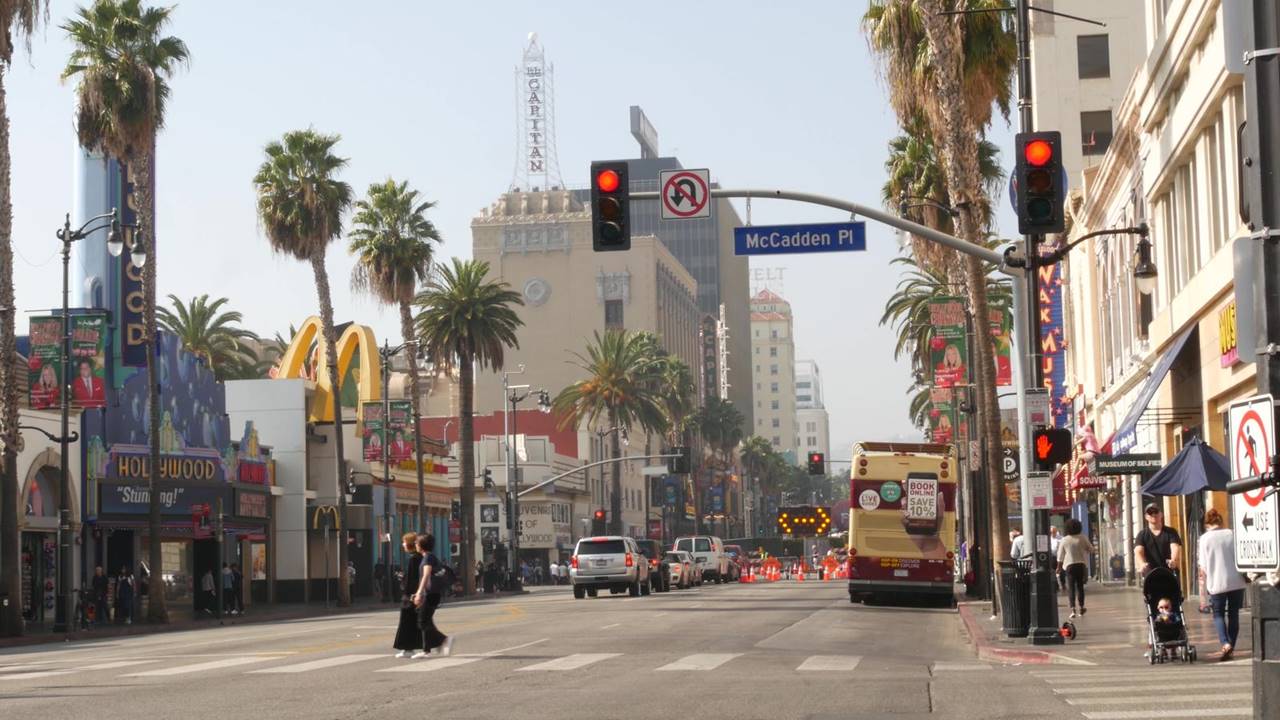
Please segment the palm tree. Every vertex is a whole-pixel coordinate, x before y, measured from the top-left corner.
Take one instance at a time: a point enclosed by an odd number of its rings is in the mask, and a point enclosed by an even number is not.
[[[753,536],[763,526],[759,520],[762,516],[763,509],[760,502],[760,492],[762,481],[761,474],[765,468],[767,459],[773,452],[772,446],[765,438],[753,435],[743,440],[740,452],[740,457],[745,469],[749,484],[749,491],[755,509],[756,527],[750,529]]]
[[[957,209],[956,234],[972,243],[982,243],[986,236],[983,211],[986,196],[978,164],[978,142],[992,118],[994,105],[1007,117],[1012,90],[1012,74],[1016,64],[1016,46],[1010,24],[1007,0],[974,0],[965,7],[970,10],[992,9],[998,12],[968,13],[954,16],[942,15],[950,6],[941,0],[872,0],[861,22],[873,52],[878,56],[891,101],[900,121],[923,115],[938,146],[951,206]],[[984,342],[975,342],[979,413],[984,437],[999,438],[999,415],[994,383],[994,351],[988,334],[983,333]],[[988,472],[992,518],[991,559],[1007,556],[1007,503],[996,473]],[[987,270],[976,257],[965,255],[964,276],[973,317],[989,318],[986,284]],[[987,442],[986,468],[1001,467],[1000,443]]]
[[[742,439],[744,419],[743,415],[730,401],[714,397],[708,399],[698,415],[696,421],[701,435],[711,447],[714,456],[718,451],[726,468],[732,464],[732,453]]]
[[[434,252],[433,243],[442,242],[439,233],[425,213],[435,204],[419,198],[419,192],[408,188],[407,182],[387,181],[370,185],[367,199],[356,201],[356,213],[352,219],[353,228],[350,234],[349,250],[359,258],[352,275],[352,288],[366,291],[383,304],[398,304],[403,342],[413,345],[408,353],[410,392],[412,401],[419,504],[425,506],[425,490],[419,426],[421,394],[416,344],[411,305],[419,283],[428,281]],[[425,517],[419,517],[419,531],[425,531]]]
[[[101,152],[125,165],[133,177],[137,201],[138,237],[154,240],[154,192],[152,174],[157,134],[163,127],[170,90],[168,79],[189,60],[188,48],[180,38],[162,35],[174,8],[145,8],[139,0],[96,0],[91,7],[78,9],[77,16],[62,26],[74,45],[61,79],[78,78],[76,127],[80,144],[88,150]],[[148,352],[150,468],[160,467],[160,391],[156,352]],[[151,247],[143,274],[145,338],[154,346],[158,343],[156,305],[157,252]],[[149,504],[149,570],[151,578],[162,578],[161,514],[154,472]],[[148,619],[153,622],[169,621],[163,592],[154,592],[148,596]]]
[[[441,368],[459,372],[460,476],[461,509],[463,529],[461,574],[466,594],[474,593],[473,552],[475,541],[474,373],[476,366],[500,371],[504,365],[505,349],[519,347],[517,331],[523,324],[514,306],[523,305],[521,294],[511,290],[505,282],[485,280],[490,270],[488,262],[453,258],[451,267],[440,267],[438,274],[413,301],[419,312],[415,319],[415,331],[421,348],[427,352]]]
[[[14,360],[16,353],[16,312],[0,312],[0,447],[3,456],[0,471],[0,496],[7,499],[0,507],[0,590],[10,598],[20,597],[21,578],[18,557],[19,538],[16,503],[11,500],[18,497],[17,458],[19,439],[19,381]],[[10,142],[5,75],[11,65],[16,47],[21,43],[29,52],[31,38],[48,17],[48,0],[6,0],[0,3],[0,308],[14,308]],[[23,632],[22,608],[20,602],[10,601],[0,612],[0,633],[19,635]]]
[[[584,355],[574,352],[574,363],[586,373],[586,378],[564,388],[553,401],[553,410],[559,418],[560,427],[598,426],[602,418],[610,429],[619,429],[610,435],[612,459],[621,457],[620,434],[627,429],[638,427],[648,432],[663,432],[668,425],[664,404],[657,391],[663,364],[653,352],[656,346],[653,336],[648,333],[608,330],[603,336],[596,332]],[[612,534],[622,534],[622,516],[621,465],[615,462],[612,466],[609,528]]]
[[[664,413],[668,439],[673,445],[678,444],[685,434],[691,419],[696,412],[697,386],[691,370],[688,365],[681,360],[672,356],[663,354],[659,357],[658,384],[655,389],[660,399]]]
[[[273,141],[265,147],[266,158],[253,179],[256,191],[259,220],[274,251],[311,263],[319,302],[325,357],[332,395],[335,445],[335,491],[338,497],[340,519],[345,528],[346,501],[345,496],[346,473],[343,436],[343,414],[336,348],[337,339],[328,275],[325,266],[326,249],[330,242],[341,235],[341,217],[353,199],[351,186],[335,177],[348,161],[333,154],[333,148],[340,139],[338,135],[324,135],[309,129],[287,132],[280,141]],[[347,543],[339,542],[339,568],[338,599],[340,605],[350,605],[347,565]]]
[[[170,293],[171,308],[157,307],[158,322],[162,328],[177,336],[183,347],[199,357],[203,358],[219,380],[227,379],[225,372],[234,367],[241,370],[248,359],[256,364],[258,357],[246,342],[258,340],[255,333],[236,326],[244,320],[240,311],[219,312],[230,300],[223,296],[210,303],[208,294],[194,297],[187,303]]]

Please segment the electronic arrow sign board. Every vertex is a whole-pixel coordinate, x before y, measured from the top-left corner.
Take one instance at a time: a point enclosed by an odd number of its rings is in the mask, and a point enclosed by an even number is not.
[[[849,251],[866,251],[865,222],[824,223],[823,224],[737,227],[734,232],[735,255],[762,255]]]
[[[777,527],[783,534],[799,537],[825,535],[830,528],[832,523],[831,514],[828,508],[819,506],[794,506],[779,508],[777,518]]]

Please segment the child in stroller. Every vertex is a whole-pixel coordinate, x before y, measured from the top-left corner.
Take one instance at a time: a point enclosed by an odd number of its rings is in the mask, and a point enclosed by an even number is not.
[[[1148,657],[1151,664],[1179,659],[1185,662],[1195,661],[1196,653],[1194,646],[1189,643],[1181,607],[1183,600],[1181,589],[1176,576],[1168,568],[1156,567],[1143,579],[1143,595],[1148,609],[1147,620],[1150,650]]]

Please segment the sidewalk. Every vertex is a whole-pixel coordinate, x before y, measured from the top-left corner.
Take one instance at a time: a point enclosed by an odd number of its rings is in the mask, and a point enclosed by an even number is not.
[[[1143,655],[1147,648],[1146,609],[1140,590],[1122,585],[1094,583],[1086,586],[1088,614],[1071,619],[1064,595],[1059,594],[1059,625],[1069,620],[1077,626],[1077,637],[1060,645],[1033,645],[1025,638],[1007,638],[1002,629],[1001,618],[991,616],[989,601],[960,601],[959,614],[980,659],[1004,663],[1084,665],[1114,663],[1134,664],[1147,662]],[[1220,648],[1211,615],[1198,613],[1199,599],[1191,596],[1183,605],[1189,640],[1197,649],[1197,662],[1212,661]],[[1235,659],[1247,659],[1251,656],[1250,612],[1247,607],[1240,615],[1241,630]]]
[[[398,608],[398,603],[384,602],[368,597],[357,597],[350,607],[340,608],[332,605],[326,609],[323,603],[296,603],[252,606],[244,615],[226,616],[221,620],[207,615],[195,615],[185,608],[181,611],[171,611],[171,622],[164,625],[151,625],[144,621],[126,625],[93,626],[90,630],[71,633],[53,633],[47,625],[26,627],[26,635],[18,637],[0,637],[0,649],[68,641],[81,641],[192,630],[211,627],[245,625],[314,618],[335,617],[352,614],[392,610]],[[479,593],[469,597],[451,597],[445,600],[445,605],[478,603],[559,590],[569,591],[568,586],[532,586],[520,592],[499,591],[493,594]]]

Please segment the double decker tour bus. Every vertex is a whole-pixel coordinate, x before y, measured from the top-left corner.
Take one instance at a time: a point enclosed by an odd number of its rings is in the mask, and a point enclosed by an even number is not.
[[[851,468],[849,531],[848,536],[849,590],[851,602],[887,596],[930,596],[949,604],[954,603],[954,555],[956,543],[956,464],[953,446],[946,444],[863,442],[854,445]]]

